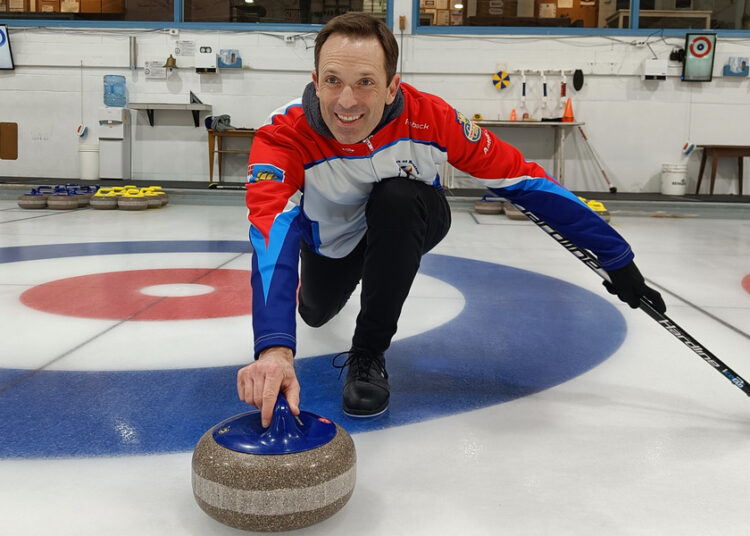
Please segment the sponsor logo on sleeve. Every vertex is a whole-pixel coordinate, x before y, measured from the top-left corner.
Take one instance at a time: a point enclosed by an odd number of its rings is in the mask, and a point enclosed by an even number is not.
[[[462,126],[464,135],[470,142],[475,143],[481,139],[481,128],[468,118],[460,112],[456,111],[456,119],[458,123]]]
[[[274,180],[278,182],[283,182],[285,171],[271,164],[253,163],[248,166],[248,182],[251,183]]]

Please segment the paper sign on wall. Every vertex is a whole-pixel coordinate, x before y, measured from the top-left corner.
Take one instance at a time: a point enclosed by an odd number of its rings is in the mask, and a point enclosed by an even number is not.
[[[194,56],[196,50],[194,41],[176,41],[175,48],[175,54],[178,56]]]
[[[144,74],[147,79],[162,79],[166,78],[167,73],[167,69],[163,65],[164,61],[146,61],[145,64]]]
[[[552,18],[556,17],[556,5],[553,3],[539,3],[539,18]]]

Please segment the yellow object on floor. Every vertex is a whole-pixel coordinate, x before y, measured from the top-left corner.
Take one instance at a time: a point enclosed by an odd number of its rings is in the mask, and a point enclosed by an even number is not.
[[[593,211],[598,215],[608,222],[610,221],[610,214],[604,205],[604,204],[599,201],[595,200],[588,200],[584,198],[579,196],[579,199],[589,207]]]

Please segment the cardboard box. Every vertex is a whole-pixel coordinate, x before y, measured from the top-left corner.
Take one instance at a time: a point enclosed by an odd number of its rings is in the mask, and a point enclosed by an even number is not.
[[[59,0],[37,0],[37,12],[60,12],[60,5]]]
[[[29,0],[7,0],[6,4],[7,6],[7,11],[14,12],[29,12],[30,10],[29,4]]]
[[[60,7],[60,12],[76,13],[80,12],[80,4],[79,0],[61,0]]]

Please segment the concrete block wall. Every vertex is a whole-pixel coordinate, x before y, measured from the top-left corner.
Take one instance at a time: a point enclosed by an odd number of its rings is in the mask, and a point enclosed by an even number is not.
[[[694,190],[700,154],[681,155],[684,142],[750,144],[750,79],[721,77],[721,69],[730,56],[746,56],[748,39],[719,39],[712,83],[681,83],[679,63],[671,63],[667,81],[644,81],[640,74],[645,58],[668,57],[670,50],[684,46],[684,39],[665,37],[541,36],[401,35],[403,80],[429,92],[437,94],[468,116],[479,113],[488,119],[507,118],[513,108],[521,111],[520,69],[527,70],[527,108],[536,116],[560,117],[560,69],[566,71],[576,119],[584,121],[587,134],[620,192],[658,192],[663,163],[688,163],[690,191]],[[19,160],[0,160],[0,176],[75,179],[79,173],[78,144],[96,143],[97,112],[103,105],[103,75],[124,74],[130,102],[187,102],[190,90],[213,107],[212,115],[230,114],[233,126],[260,127],[270,111],[298,97],[311,78],[314,34],[181,30],[176,37],[165,30],[10,28],[17,70],[0,73],[0,120],[19,123]],[[156,111],[155,127],[148,126],[145,112],[133,112],[133,179],[154,181],[181,180],[208,182],[208,154],[205,128],[195,128],[189,111]],[[192,57],[177,56],[178,68],[165,79],[146,79],[143,69],[146,61],[162,61],[175,52],[176,41],[240,50],[244,68],[209,74],[196,74]],[[575,190],[607,190],[595,162],[577,133],[566,138],[566,185]],[[551,170],[552,136],[548,132],[504,128],[496,133]],[[716,193],[736,193],[736,160],[727,159],[720,164]],[[247,162],[242,155],[225,155],[225,180],[243,181]],[[511,72],[511,86],[499,93],[491,83],[491,77],[499,68]],[[129,70],[129,35],[137,39],[137,69]],[[542,109],[541,84],[539,69],[548,73],[548,107]],[[582,90],[572,88],[572,73],[576,68],[586,73]],[[79,122],[89,127],[88,138],[79,139],[74,131]],[[455,186],[472,186],[473,181],[457,172]],[[745,179],[744,189],[750,192],[750,180]]]

